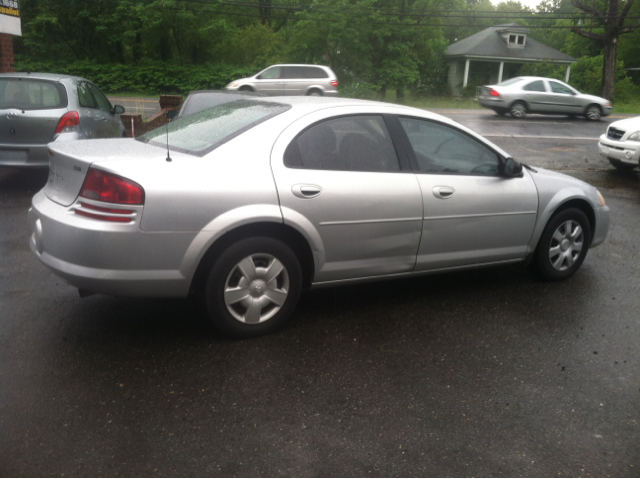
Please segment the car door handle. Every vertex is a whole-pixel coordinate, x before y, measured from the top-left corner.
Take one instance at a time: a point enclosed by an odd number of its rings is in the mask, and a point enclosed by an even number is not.
[[[437,186],[432,189],[433,194],[436,198],[443,199],[447,199],[451,197],[452,197],[455,192],[455,189],[451,187],[439,186]]]
[[[315,185],[297,184],[297,185],[292,186],[292,192],[296,197],[306,199],[314,198],[318,196],[322,193],[322,187]]]

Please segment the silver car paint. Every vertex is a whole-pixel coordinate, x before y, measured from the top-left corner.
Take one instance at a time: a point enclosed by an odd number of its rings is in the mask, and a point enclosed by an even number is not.
[[[419,199],[420,179],[408,172],[393,173],[397,178],[382,189],[392,194],[405,187],[404,197],[413,198],[407,211],[396,204],[383,205],[377,196],[380,182],[357,184],[355,203],[346,205],[330,197],[332,188],[344,189],[355,186],[348,176],[330,179],[335,185],[328,190],[320,185],[333,212],[323,219],[309,207],[313,200],[297,198],[291,188],[299,185],[323,183],[317,171],[298,177],[282,164],[282,156],[289,141],[308,125],[339,113],[379,113],[400,114],[436,120],[466,131],[499,153],[508,156],[499,148],[463,127],[441,116],[414,109],[355,100],[332,100],[300,97],[270,100],[292,104],[291,109],[261,124],[202,157],[171,152],[171,161],[166,160],[166,150],[131,140],[99,140],[50,144],[54,169],[63,179],[56,178],[34,197],[29,214],[32,250],[44,264],[76,286],[93,291],[130,296],[187,296],[197,267],[208,248],[225,233],[243,225],[258,223],[284,223],[296,229],[307,239],[315,261],[314,286],[422,273],[411,268],[411,251],[418,251],[421,218],[430,218]],[[535,183],[538,198],[536,224],[526,224],[530,216],[531,193],[500,214],[518,213],[524,220],[523,246],[514,247],[511,239],[497,245],[496,251],[463,266],[452,264],[451,268],[470,267],[507,258],[524,259],[526,253],[533,251],[548,219],[558,206],[571,199],[585,199],[594,209],[597,220],[592,247],[603,241],[608,227],[608,208],[601,206],[595,188],[567,176],[542,170],[535,173],[524,172],[523,178],[489,178],[508,185],[525,185],[528,192]],[[134,207],[136,220],[130,224],[116,224],[93,221],[73,214],[79,203],[76,197],[89,164],[140,183],[146,191],[145,207]],[[457,216],[452,223],[453,228],[464,228],[471,214],[495,214],[480,205],[477,213],[449,211],[448,216]],[[352,229],[359,235],[373,233],[370,240],[344,245],[353,238],[341,232],[342,228]],[[366,219],[346,210],[366,210],[373,205],[381,207],[381,213],[367,211]],[[382,248],[388,260],[371,257],[374,248]],[[497,232],[506,236],[513,235],[513,228],[503,225]],[[368,179],[377,174],[369,173],[361,176]],[[347,254],[357,254],[351,262]],[[373,196],[369,199],[362,195],[367,192]],[[443,267],[431,262],[432,268]]]
[[[603,98],[578,92],[573,88],[559,80],[535,77],[522,76],[523,82],[504,86],[499,84],[484,86],[478,99],[483,107],[491,109],[507,109],[517,101],[524,101],[532,113],[572,114],[581,115],[585,113],[587,107],[592,104],[597,104],[601,109],[603,117],[610,114],[612,110],[610,102]],[[576,95],[562,94],[553,92],[550,85],[550,81],[556,82],[577,93]],[[545,87],[545,92],[528,91],[521,88],[535,81],[542,81]],[[487,94],[490,89],[494,89],[500,93],[500,97],[494,97]]]
[[[49,160],[46,143],[53,142],[95,138],[121,137],[126,132],[118,114],[114,114],[97,109],[80,107],[76,89],[80,82],[90,82],[84,78],[64,75],[43,73],[7,73],[0,74],[0,78],[26,78],[34,80],[44,80],[62,84],[67,92],[68,103],[66,108],[23,110],[13,108],[5,109],[0,109],[0,129],[4,132],[6,126],[24,123],[24,132],[19,129],[20,136],[14,140],[0,134],[0,166],[8,166],[24,168],[40,168],[49,166]],[[78,111],[80,121],[80,131],[56,134],[55,129],[61,117],[69,111]]]
[[[225,87],[226,90],[237,91],[248,87],[254,91],[272,96],[284,96],[307,95],[313,90],[317,90],[321,92],[323,96],[334,97],[338,97],[338,90],[330,84],[333,80],[337,81],[337,76],[329,67],[322,65],[288,64],[279,64],[270,66],[250,77],[235,80]],[[318,67],[322,69],[327,73],[328,77],[319,79],[311,78],[263,79],[257,78],[266,71],[274,67],[298,67],[296,66],[306,67],[307,66]]]

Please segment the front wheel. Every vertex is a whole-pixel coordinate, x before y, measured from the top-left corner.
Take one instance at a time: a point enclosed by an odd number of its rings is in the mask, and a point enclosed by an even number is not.
[[[591,241],[591,228],[587,217],[580,209],[570,208],[560,212],[550,219],[543,233],[537,248],[534,265],[539,273],[544,279],[554,281],[566,279],[573,275],[584,261]]]
[[[226,336],[237,338],[247,338],[271,333],[283,326],[292,314],[301,293],[302,277],[299,261],[294,253],[284,242],[268,237],[254,237],[238,241],[224,251],[214,263],[209,274],[205,287],[205,297],[207,309],[213,325]]]
[[[588,120],[593,121],[598,121],[601,119],[601,115],[602,113],[600,108],[596,105],[590,105],[586,110],[585,115]]]
[[[627,172],[632,170],[636,168],[637,165],[623,162],[619,160],[611,158],[607,158],[611,165],[615,167],[618,171]]]

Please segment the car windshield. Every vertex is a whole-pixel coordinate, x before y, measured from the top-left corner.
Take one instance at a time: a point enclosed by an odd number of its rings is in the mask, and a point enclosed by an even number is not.
[[[523,78],[517,77],[516,78],[512,78],[504,81],[498,84],[500,86],[508,86],[523,81]]]
[[[166,126],[158,128],[138,137],[137,140],[173,150],[195,155],[202,156],[242,133],[267,120],[289,109],[290,106],[277,103],[263,102],[244,100],[239,100],[206,109],[191,115],[177,119]]]

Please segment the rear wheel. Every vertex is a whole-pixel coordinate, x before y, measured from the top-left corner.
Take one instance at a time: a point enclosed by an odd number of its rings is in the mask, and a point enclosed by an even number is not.
[[[544,231],[537,248],[534,264],[538,273],[545,279],[553,281],[567,279],[575,273],[585,259],[591,240],[591,228],[587,217],[580,209],[570,208],[560,212],[551,218]]]
[[[207,309],[213,325],[225,335],[236,338],[247,338],[271,333],[283,326],[289,318],[297,303],[301,292],[302,276],[299,262],[295,254],[284,242],[268,237],[254,237],[239,241],[226,249],[214,263],[209,274],[205,287],[205,297]]]
[[[527,113],[526,106],[523,102],[517,101],[512,104],[510,108],[510,113],[512,117],[517,118],[523,118],[525,117]]]
[[[627,172],[632,170],[636,168],[637,165],[623,162],[619,160],[611,158],[607,158],[611,165],[615,167],[617,170]]]
[[[306,95],[311,96],[322,96],[322,92],[316,89],[313,89]]]
[[[586,108],[585,114],[586,118],[591,121],[598,121],[601,119],[601,115],[602,113],[600,107],[596,105],[591,105]]]

